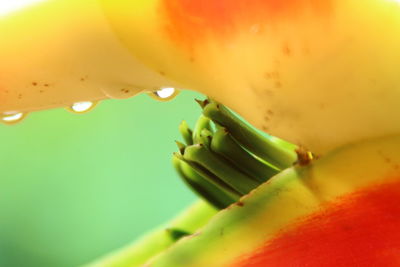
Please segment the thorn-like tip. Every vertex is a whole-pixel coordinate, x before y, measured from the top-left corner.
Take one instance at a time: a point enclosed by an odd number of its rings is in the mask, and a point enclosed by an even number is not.
[[[203,109],[211,102],[207,99],[203,100],[195,99],[195,101],[199,104],[202,109]]]
[[[181,142],[180,142],[176,140],[175,141],[175,142],[178,148],[180,153],[182,154],[180,155],[183,155],[186,148],[186,145]]]

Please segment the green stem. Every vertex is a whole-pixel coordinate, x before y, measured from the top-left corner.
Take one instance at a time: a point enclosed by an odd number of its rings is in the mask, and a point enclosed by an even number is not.
[[[231,136],[226,128],[219,128],[214,135],[211,144],[211,150],[221,155],[230,161],[242,171],[246,173],[250,176],[262,183],[279,172],[276,168],[267,164],[262,162],[255,158],[238,144]]]
[[[284,169],[293,165],[297,158],[295,151],[297,147],[285,142],[279,142],[277,138],[267,138],[243,122],[225,107],[223,105],[213,102],[209,102],[204,108],[202,113],[213,121],[227,128],[233,137],[246,149],[256,156],[278,168],[279,169]]]
[[[175,156],[173,156],[173,164],[178,173],[184,182],[197,194],[218,209],[223,209],[235,202],[240,198],[235,195],[230,194],[219,187],[209,182],[203,177],[195,171],[192,167],[182,160]]]
[[[255,188],[260,184],[259,182],[238,170],[227,161],[225,159],[214,153],[201,144],[197,144],[190,146],[186,147],[183,158],[188,161],[194,162],[205,168],[215,175],[237,191],[242,194],[246,194]]]
[[[203,129],[207,129],[211,132],[210,119],[204,116],[205,115],[200,115],[200,116],[197,121],[193,132],[193,144],[196,144],[201,142],[201,133]]]
[[[177,157],[181,160],[185,162],[190,166],[206,180],[211,183],[220,188],[224,191],[231,195],[235,198],[238,198],[243,195],[222,180],[217,176],[212,173],[207,169],[197,163],[193,161],[187,160],[180,154],[176,153],[172,154]]]
[[[180,123],[179,127],[179,131],[181,134],[187,146],[188,145],[192,145],[193,143],[193,132],[189,127],[186,121],[184,120]]]
[[[207,147],[210,147],[212,138],[213,138],[213,134],[210,130],[206,129],[203,129],[200,134],[200,139],[199,143],[203,144]]]

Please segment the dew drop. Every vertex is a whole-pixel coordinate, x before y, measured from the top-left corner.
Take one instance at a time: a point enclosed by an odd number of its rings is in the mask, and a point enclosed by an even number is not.
[[[2,123],[10,125],[15,124],[21,121],[25,118],[27,114],[25,113],[20,112],[16,112],[12,111],[14,112],[4,112],[3,115],[2,113],[0,118]]]
[[[171,87],[165,87],[153,92],[149,93],[150,96],[155,99],[159,101],[167,101],[171,100],[176,97],[179,93],[180,92],[176,89]]]
[[[71,112],[81,114],[81,113],[85,113],[91,110],[96,106],[97,102],[87,101],[83,101],[81,102],[77,102],[73,103],[70,107],[67,107],[67,110]]]

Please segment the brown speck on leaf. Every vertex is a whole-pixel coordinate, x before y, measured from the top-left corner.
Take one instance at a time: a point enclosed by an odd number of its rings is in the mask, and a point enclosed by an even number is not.
[[[47,84],[44,84],[45,87],[49,87],[49,84],[45,83]]]
[[[163,76],[165,76],[167,74],[163,71],[159,71],[159,74]]]
[[[288,56],[291,56],[292,52],[288,44],[284,44],[286,45],[283,45],[282,50],[283,53]]]
[[[382,157],[385,162],[389,164],[393,163],[392,162],[392,159],[386,155],[380,150],[378,151],[377,151]]]
[[[277,71],[272,71],[270,72],[266,72],[264,75],[266,79],[271,79],[278,80],[280,77],[280,73]]]
[[[276,88],[281,88],[282,87],[282,83],[280,82],[276,82],[275,85]]]
[[[280,77],[280,73],[278,71],[275,71],[271,72],[273,78],[275,79],[279,79]]]
[[[37,86],[39,84],[36,82],[32,82],[33,87],[34,86]]]
[[[262,130],[266,132],[270,131],[269,130],[269,127],[264,125],[262,125]]]
[[[45,91],[43,90],[39,90],[39,93],[43,93]]]
[[[22,99],[22,94],[18,94],[18,99]]]
[[[392,161],[390,158],[386,157],[384,157],[385,162],[387,163],[391,163]]]
[[[272,77],[271,73],[270,72],[266,72],[264,76],[265,76],[266,79],[271,79]]]
[[[195,58],[193,56],[189,58],[189,60],[192,64],[193,63],[195,62]]]
[[[274,113],[272,110],[268,109],[267,112],[267,114],[271,116],[275,114]]]
[[[269,97],[273,97],[274,96],[274,92],[271,90],[265,89],[264,92],[265,95]]]
[[[342,228],[344,231],[352,231],[352,227],[349,225],[343,225]]]
[[[243,207],[245,204],[241,201],[237,201],[235,204],[240,207]]]

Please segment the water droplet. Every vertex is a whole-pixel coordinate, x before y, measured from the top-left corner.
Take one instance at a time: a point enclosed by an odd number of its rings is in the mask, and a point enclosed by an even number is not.
[[[159,101],[168,101],[176,97],[179,93],[180,92],[176,89],[171,87],[165,87],[153,92],[149,93],[150,96],[155,99]]]
[[[20,112],[16,112],[12,111],[13,112],[4,112],[3,115],[2,113],[0,118],[2,123],[10,125],[13,124],[15,124],[21,121],[25,118],[27,114],[25,113]]]
[[[85,113],[93,109],[97,104],[97,102],[87,101],[83,101],[81,102],[77,102],[73,103],[70,107],[67,108],[67,110],[73,112],[73,113],[77,113],[82,114],[80,113]]]

